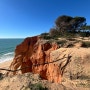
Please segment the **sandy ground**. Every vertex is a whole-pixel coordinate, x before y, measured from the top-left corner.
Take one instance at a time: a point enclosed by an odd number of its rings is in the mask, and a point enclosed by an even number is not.
[[[4,62],[0,63],[0,68],[3,68],[8,69],[12,61],[13,60],[11,60]],[[1,73],[5,73],[7,71],[0,70]]]
[[[46,85],[44,86],[49,86],[51,89],[48,90],[90,90],[89,81],[85,80],[72,80],[72,81],[67,79],[66,77],[65,81],[63,81],[61,85],[59,83],[59,85],[57,84],[56,86],[56,83],[49,83],[47,80],[46,82],[39,80],[39,75],[32,74],[30,73],[26,73],[26,74],[19,75],[21,74],[19,74],[15,76],[11,77],[7,77],[3,78],[0,82],[0,90],[30,90],[31,85],[33,84],[42,82],[42,84]],[[84,67],[85,65],[85,70],[89,71],[88,74],[90,73],[89,69],[90,70],[89,66],[90,64],[90,48],[61,48],[57,50],[51,53],[57,56],[62,54],[60,54],[61,52],[64,56],[65,53],[66,55],[71,54],[73,56],[72,59],[80,59],[76,57],[82,57],[83,63]],[[5,62],[1,63],[0,64],[0,68],[4,68],[8,69],[12,61],[12,60],[8,61]],[[0,72],[5,73],[7,72],[5,71],[1,71],[0,69]],[[74,64],[72,61],[71,65],[74,66]],[[55,61],[54,57],[53,58]],[[77,85],[78,87],[75,86]],[[85,71],[84,73],[86,73]]]

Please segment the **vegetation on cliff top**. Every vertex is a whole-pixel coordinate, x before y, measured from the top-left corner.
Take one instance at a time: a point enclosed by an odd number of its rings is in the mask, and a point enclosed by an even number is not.
[[[55,26],[50,29],[49,33],[42,33],[41,35],[44,39],[48,39],[62,37],[67,37],[65,38],[70,37],[74,37],[79,36],[86,37],[90,36],[90,25],[87,25],[86,20],[86,18],[84,17],[77,17],[79,16],[73,17],[65,15],[61,15],[63,16],[59,16],[55,21]]]

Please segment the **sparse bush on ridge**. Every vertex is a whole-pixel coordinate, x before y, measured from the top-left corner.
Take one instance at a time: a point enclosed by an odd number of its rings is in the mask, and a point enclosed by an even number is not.
[[[52,37],[58,37],[59,35],[59,33],[57,29],[53,28],[51,28],[49,32],[49,35]]]
[[[82,74],[80,78],[81,80],[85,80],[83,79],[87,80],[86,79],[89,80],[90,80],[90,76],[84,75]]]
[[[73,17],[65,15],[61,15],[63,16],[59,16],[55,21],[55,23],[54,27],[52,27],[49,31],[49,33],[42,33],[41,36],[42,38],[47,39],[56,39],[60,37],[69,38],[73,38],[78,36],[76,35],[83,37],[89,37],[90,35],[90,25],[86,25],[86,18],[84,17],[78,17],[80,16]]]
[[[50,33],[41,33],[41,36],[45,36],[49,34]]]
[[[42,33],[40,36],[44,39],[51,39],[51,35],[50,37],[49,33]]]
[[[61,41],[57,41],[57,45],[58,43],[61,47],[62,46],[68,41],[64,40],[59,40]]]
[[[90,47],[90,41],[83,41],[82,43],[82,47],[88,47],[86,48]]]
[[[4,74],[0,73],[0,80],[3,79],[3,75]]]
[[[41,83],[38,83],[30,85],[30,89],[33,90],[49,90],[45,87],[43,87]]]

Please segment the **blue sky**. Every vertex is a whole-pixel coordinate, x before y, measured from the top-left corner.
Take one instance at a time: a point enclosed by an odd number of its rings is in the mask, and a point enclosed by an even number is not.
[[[0,38],[24,38],[26,37],[38,35],[44,32],[48,32],[55,24],[54,23],[57,17],[63,15],[76,16],[81,16],[86,18],[87,20],[87,24],[90,25],[90,0],[0,0]]]

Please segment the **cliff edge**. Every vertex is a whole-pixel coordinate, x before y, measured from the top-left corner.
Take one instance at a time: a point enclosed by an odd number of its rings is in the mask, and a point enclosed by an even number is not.
[[[63,76],[67,78],[72,80],[73,79],[77,79],[90,76],[89,70],[90,58],[90,48],[84,48],[78,47],[80,48],[75,47],[71,48],[58,48],[60,47],[56,44],[58,43],[47,41],[49,40],[44,40],[41,38],[37,36],[33,37],[29,37],[24,40],[21,44],[16,47],[15,52],[15,56],[10,66],[10,69],[15,71],[13,72],[8,72],[8,75],[15,75],[20,72],[20,73],[24,74],[22,73],[32,72],[34,74],[39,74],[41,78],[47,80],[51,82],[60,83],[61,83],[62,79]]]

